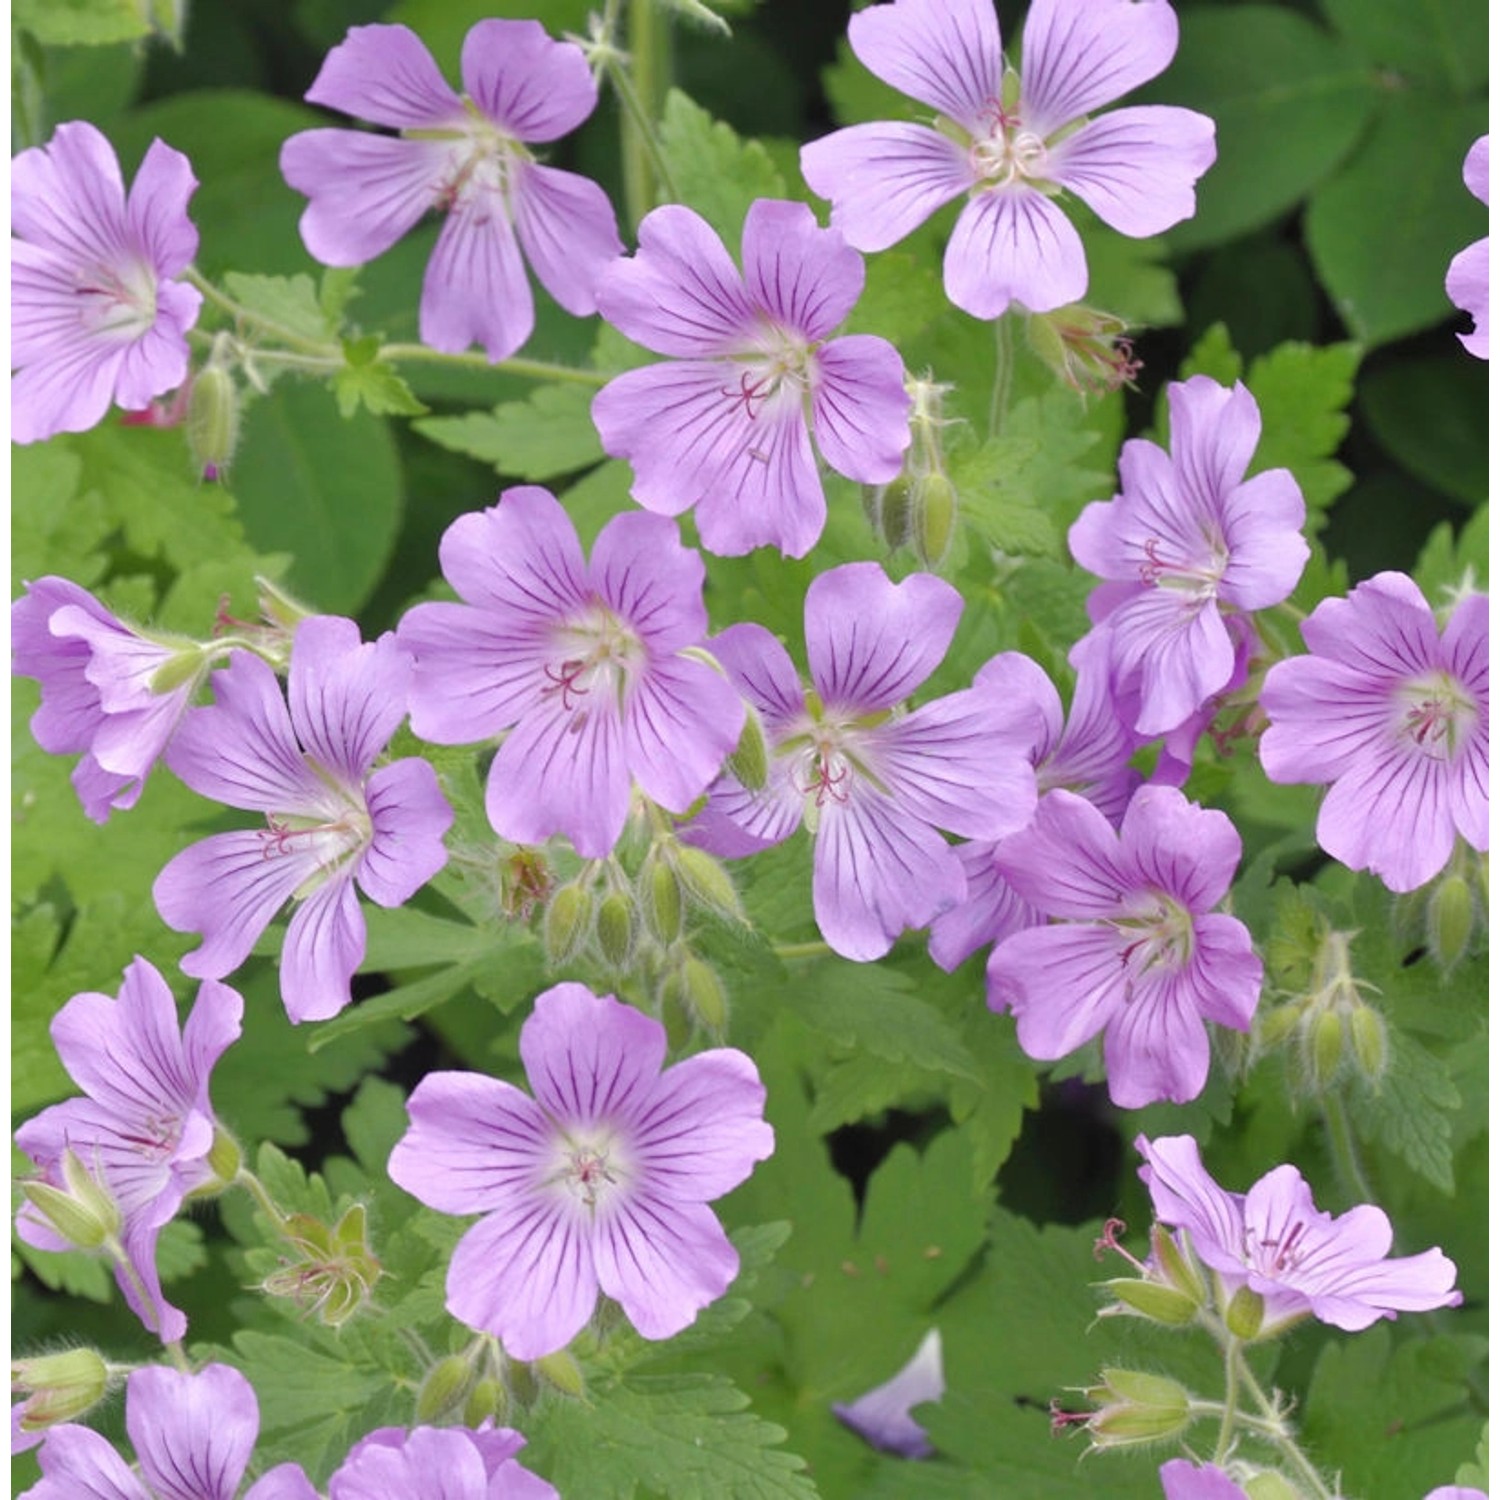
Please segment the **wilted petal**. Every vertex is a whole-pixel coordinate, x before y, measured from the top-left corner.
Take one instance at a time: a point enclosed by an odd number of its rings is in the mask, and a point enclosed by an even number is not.
[[[1003,315],[1013,301],[1029,312],[1045,312],[1081,300],[1088,287],[1088,273],[1081,238],[1058,206],[1029,186],[985,190],[965,205],[944,256],[944,286],[951,301],[974,317],[989,320]]]
[[[869,335],[853,335],[831,341],[811,355],[812,379],[813,429],[819,452],[835,471],[863,483],[886,483],[898,477],[911,436],[908,418],[912,400],[905,390],[903,361],[899,352],[888,341]]]

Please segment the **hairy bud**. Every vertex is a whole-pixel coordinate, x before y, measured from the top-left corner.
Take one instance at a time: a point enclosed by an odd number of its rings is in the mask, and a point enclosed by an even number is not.
[[[543,945],[549,964],[558,965],[576,953],[588,932],[593,912],[593,900],[590,892],[575,882],[561,887],[555,892],[547,909],[543,927]]]
[[[1468,951],[1474,924],[1474,898],[1468,882],[1460,874],[1449,874],[1439,881],[1429,897],[1426,912],[1427,940],[1429,949],[1445,974],[1452,970]]]
[[[430,1368],[419,1389],[415,1405],[415,1417],[418,1425],[436,1424],[465,1403],[474,1373],[467,1358],[454,1354],[439,1360]]]
[[[233,377],[226,369],[212,364],[199,372],[193,381],[189,397],[185,429],[190,449],[205,478],[216,479],[229,467],[239,438],[239,397]]]
[[[1265,1304],[1263,1298],[1248,1287],[1241,1287],[1232,1295],[1224,1312],[1225,1326],[1234,1337],[1247,1342],[1252,1341],[1259,1336],[1264,1325]]]
[[[1088,1389],[1087,1396],[1101,1408],[1091,1416],[1087,1424],[1095,1448],[1108,1448],[1158,1442],[1183,1432],[1191,1422],[1189,1393],[1177,1380],[1133,1370],[1112,1368],[1101,1371],[1102,1385]]]
[[[733,882],[718,860],[704,851],[690,846],[682,846],[677,853],[676,869],[685,891],[691,898],[726,916],[744,921],[743,909]]]
[[[13,1361],[11,1367],[11,1393],[24,1397],[16,1420],[22,1433],[34,1432],[60,1423],[76,1421],[105,1397],[109,1383],[108,1369],[102,1357],[92,1348],[77,1348],[60,1353]]]
[[[673,943],[680,933],[682,925],[682,890],[677,874],[666,860],[653,856],[648,862],[641,882],[644,895],[643,905],[648,926],[654,938],[664,946]]]
[[[618,969],[626,966],[633,950],[635,938],[633,908],[630,897],[622,891],[612,891],[600,902],[595,924],[595,933],[601,955],[610,966]]]
[[[79,1250],[97,1250],[118,1237],[122,1226],[121,1210],[108,1189],[90,1175],[81,1160],[71,1148],[65,1148],[60,1159],[63,1187],[58,1187],[39,1180],[24,1181],[20,1184],[22,1193],[35,1210],[58,1235]]]
[[[727,761],[728,769],[744,787],[752,791],[761,789],[765,784],[768,768],[767,748],[759,715],[754,710],[747,710],[739,741]]]
[[[550,1386],[566,1395],[577,1399],[584,1395],[584,1382],[582,1372],[578,1364],[565,1349],[548,1355],[532,1362],[532,1369]]]

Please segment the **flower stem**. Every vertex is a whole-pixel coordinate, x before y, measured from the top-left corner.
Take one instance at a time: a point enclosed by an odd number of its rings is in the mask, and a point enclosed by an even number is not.
[[[415,362],[490,370],[502,374],[534,379],[602,386],[614,377],[609,373],[526,358],[512,358],[492,363],[484,353],[474,352],[454,354],[440,352],[418,343],[393,343],[384,345],[378,351],[376,359],[397,362]]]
[[[285,1236],[288,1223],[287,1217],[281,1210],[255,1175],[246,1168],[241,1167],[234,1180],[234,1184],[245,1188],[252,1196],[263,1213],[268,1218],[279,1235]]]
[[[995,320],[996,365],[989,412],[988,435],[992,439],[998,435],[1008,406],[1013,368],[1013,353],[1009,313],[1005,313]]]
[[[1322,1096],[1322,1108],[1328,1128],[1335,1161],[1349,1194],[1359,1202],[1368,1203],[1376,1200],[1362,1166],[1342,1094],[1335,1091],[1327,1091]]]
[[[291,347],[327,357],[337,356],[341,359],[341,352],[336,345],[310,338],[274,320],[235,301],[206,278],[191,264],[184,274],[186,279],[216,306],[239,322],[251,324],[275,335],[277,339]]]
[[[1222,1464],[1230,1452],[1238,1415],[1237,1409],[1239,1399],[1240,1341],[1231,1334],[1224,1345],[1225,1394],[1213,1461],[1216,1465]]]
[[[680,198],[653,124],[665,93],[663,85],[665,42],[664,24],[654,0],[629,0],[629,71],[622,64],[618,56],[606,57],[605,70],[628,117],[622,132],[622,157],[627,212],[633,224],[637,224],[657,203],[659,193],[674,202]]]
[[[776,945],[772,951],[779,959],[790,960],[818,957],[831,953],[831,949],[827,943],[822,941],[812,941],[796,944]]]
[[[1280,1413],[1259,1385],[1244,1359],[1242,1350],[1237,1347],[1232,1351],[1237,1370],[1237,1381],[1252,1397],[1266,1421],[1266,1426],[1257,1429],[1274,1447],[1295,1473],[1313,1500],[1335,1500],[1334,1492],[1330,1491],[1319,1472],[1288,1431]]]

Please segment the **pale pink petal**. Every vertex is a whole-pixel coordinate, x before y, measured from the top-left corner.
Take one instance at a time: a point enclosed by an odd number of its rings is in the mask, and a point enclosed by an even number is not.
[[[602,188],[588,177],[528,162],[514,169],[511,203],[516,232],[528,263],[548,292],[566,311],[582,317],[597,311],[597,287],[605,270],[625,252],[616,228],[614,210]]]
[[[757,198],[746,214],[742,240],[742,258],[746,287],[760,309],[785,330],[795,332],[810,343],[826,338],[852,310],[863,288],[865,277],[863,259],[836,230],[820,228],[808,204]]]
[[[709,647],[749,703],[762,715],[774,733],[781,725],[805,712],[803,689],[786,648],[763,626],[751,622],[731,626],[709,641]]]
[[[364,789],[373,834],[355,874],[361,890],[380,906],[395,907],[403,904],[444,866],[448,857],[443,838],[453,821],[453,812],[443,794],[433,765],[415,756],[382,767],[370,777]]]
[[[1032,1058],[1051,1061],[1064,1057],[1100,1032],[1126,1005],[1126,976],[1121,960],[1121,939],[1112,926],[1066,923],[1026,929],[1009,937],[995,947],[987,963],[987,1002],[991,1010],[1015,1012],[1019,1045]]]
[[[873,6],[852,16],[847,34],[854,53],[871,72],[900,91],[932,107],[975,134],[983,133],[988,112],[998,107],[1003,62],[999,27],[992,0],[897,0],[894,4]]]
[[[582,49],[570,42],[553,40],[537,20],[484,19],[472,26],[464,39],[460,69],[467,92],[482,112],[507,132],[528,143],[552,142],[575,129],[591,114],[597,101],[597,87]]]
[[[360,119],[398,129],[439,127],[462,128],[467,120],[462,103],[443,78],[426,45],[405,25],[374,24],[351,27],[344,41],[331,49],[306,97],[309,102],[324,105]]]
[[[529,339],[534,325],[534,303],[505,199],[500,192],[478,186],[455,201],[427,267],[420,304],[419,325],[422,342],[443,353],[462,353],[478,342],[492,363],[507,359]]]
[[[1163,1101],[1183,1104],[1201,1095],[1209,1071],[1210,1049],[1195,985],[1181,974],[1163,974],[1153,981],[1139,981],[1109,1018],[1104,1031],[1104,1058],[1111,1101],[1120,1108],[1132,1109]]]
[[[726,756],[736,747],[746,712],[742,701],[729,681],[702,662],[673,657],[658,661],[629,689],[624,718],[624,751],[632,776],[651,800],[673,812],[684,813],[712,782]]]
[[[350,874],[346,871],[325,877],[325,883],[299,903],[288,926],[282,954],[280,977],[283,1000],[292,1023],[327,1019],[341,1012],[351,1001],[350,981],[366,953],[366,925]]]
[[[1407,745],[1392,744],[1386,754],[1369,756],[1340,776],[1327,794],[1317,817],[1317,839],[1322,849],[1353,870],[1371,870],[1394,892],[1413,891],[1439,873],[1452,851],[1454,828],[1449,795],[1450,765],[1412,749]]]
[[[125,227],[134,245],[144,253],[159,277],[172,277],[181,273],[196,255],[200,236],[188,217],[188,202],[198,185],[187,157],[158,139],[153,140],[137,172],[126,203]],[[202,296],[193,288],[179,288],[193,297],[195,306]]]
[[[701,555],[682,544],[678,527],[662,517],[630,513],[612,518],[601,530],[593,548],[588,570],[589,587],[646,643],[654,656],[701,644],[707,629],[707,614],[701,599],[706,573]]]
[[[1225,896],[1242,853],[1242,842],[1230,818],[1220,810],[1204,808],[1189,801],[1175,788],[1147,786],[1136,792],[1125,813],[1120,832],[1120,865],[1129,889],[1150,889],[1166,894],[1195,913],[1208,910]]]
[[[52,1428],[44,1434],[37,1434],[38,1441],[45,1440],[39,1456],[43,1479],[24,1493],[28,1500],[152,1500],[142,1483],[103,1437],[86,1427],[70,1423]]]
[[[290,718],[301,746],[324,768],[341,774],[351,785],[362,782],[406,715],[406,694],[413,667],[409,656],[389,633],[372,643],[361,644],[359,627],[351,620],[329,615],[304,618],[296,627],[288,686]]]
[[[898,477],[912,436],[908,419],[912,401],[906,390],[902,356],[888,341],[871,335],[852,335],[831,341],[811,354],[810,365],[814,435],[820,455],[839,473],[863,483],[886,483]]]
[[[1045,312],[1081,300],[1088,286],[1088,272],[1082,244],[1077,232],[1057,205],[1028,185],[984,191],[965,205],[944,256],[944,286],[954,304],[975,317],[989,321],[1003,314],[1014,300],[1029,312]]]

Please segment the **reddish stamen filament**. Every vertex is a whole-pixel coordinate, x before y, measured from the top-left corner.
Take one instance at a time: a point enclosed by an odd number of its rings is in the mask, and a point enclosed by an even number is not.
[[[828,760],[820,755],[815,768],[815,780],[802,789],[805,795],[815,795],[815,806],[822,808],[830,796],[838,803],[847,803],[849,794],[844,787],[850,776],[850,769],[846,764],[834,772],[830,772]]]

